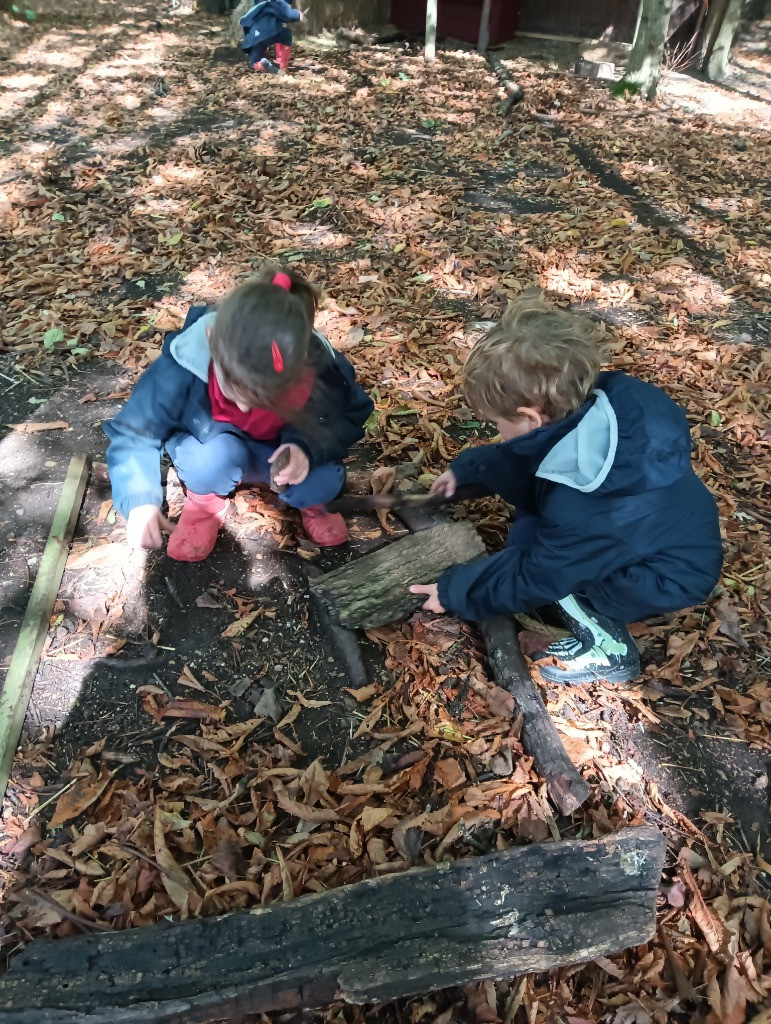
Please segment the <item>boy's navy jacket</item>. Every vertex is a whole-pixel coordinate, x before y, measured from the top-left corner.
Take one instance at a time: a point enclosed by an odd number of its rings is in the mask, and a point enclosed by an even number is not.
[[[115,508],[126,517],[132,508],[145,504],[162,505],[160,459],[165,443],[176,432],[186,432],[202,443],[223,432],[246,437],[236,426],[213,419],[208,391],[210,356],[207,331],[217,314],[203,306],[190,308],[182,330],[166,335],[161,356],[140,376],[127,403],[114,419],[103,424],[109,440],[107,459]],[[306,426],[285,425],[275,444],[296,443],[307,453],[312,467],[343,459],[352,445],[364,435],[363,426],[373,410],[373,402],[357,382],[351,364],[315,331],[311,339],[311,355],[317,378],[302,419]]]
[[[240,23],[244,31],[244,38],[242,42],[242,49],[247,50],[265,41],[269,41],[276,36],[287,22],[299,21],[301,17],[301,12],[293,7],[285,0],[258,0],[240,19]]]
[[[722,564],[722,546],[715,500],[690,467],[691,437],[685,414],[661,389],[620,372],[600,373],[595,390],[578,411],[511,441],[466,450],[450,465],[459,485],[477,484],[514,505],[519,515],[532,516],[533,538],[518,543],[516,527],[510,544],[500,552],[470,564],[454,567],[439,578],[438,596],[444,608],[465,618],[478,619],[501,612],[525,612],[572,594],[584,594],[599,613],[628,622],[649,614],[674,611],[706,600],[718,579]]]

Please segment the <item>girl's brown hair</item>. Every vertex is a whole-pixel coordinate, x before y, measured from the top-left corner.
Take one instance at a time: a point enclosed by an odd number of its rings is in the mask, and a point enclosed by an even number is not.
[[[223,382],[257,407],[271,409],[282,414],[287,412],[282,406],[282,395],[298,381],[309,364],[309,345],[318,302],[318,293],[315,287],[294,271],[268,266],[256,278],[241,285],[228,295],[218,308],[209,339],[210,352]],[[277,273],[285,274],[292,283],[288,290],[273,282]]]
[[[519,298],[510,304],[502,318],[472,350],[464,366],[465,392],[470,405],[485,418],[514,418],[518,407],[538,407],[551,419],[558,419],[578,409],[590,394],[601,366],[601,354],[597,341],[601,332],[595,324],[585,318],[554,307],[544,299],[542,293]]]

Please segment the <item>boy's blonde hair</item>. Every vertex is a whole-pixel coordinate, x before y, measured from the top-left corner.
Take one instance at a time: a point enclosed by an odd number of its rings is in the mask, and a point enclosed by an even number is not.
[[[485,418],[514,418],[518,407],[538,407],[551,419],[558,419],[578,409],[593,389],[601,364],[601,355],[597,342],[601,331],[588,319],[554,307],[540,295],[521,297],[511,303],[502,318],[472,350],[464,366],[465,393],[470,405]]]

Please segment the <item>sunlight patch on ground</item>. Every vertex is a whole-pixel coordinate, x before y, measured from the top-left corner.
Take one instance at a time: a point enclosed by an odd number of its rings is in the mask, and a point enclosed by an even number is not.
[[[22,110],[26,102],[53,79],[53,75],[34,74],[26,72],[19,72],[0,79],[0,116],[9,117]]]
[[[686,111],[710,115],[720,119],[723,124],[738,124],[751,120],[755,126],[765,131],[771,131],[771,122],[768,117],[768,105],[764,103],[733,92],[729,92],[709,83],[699,81],[689,76],[668,71],[663,77],[659,92],[660,99],[673,100],[682,104]]]

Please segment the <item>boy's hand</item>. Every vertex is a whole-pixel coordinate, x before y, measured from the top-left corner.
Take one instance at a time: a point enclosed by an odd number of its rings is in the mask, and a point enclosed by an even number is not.
[[[410,593],[417,594],[426,594],[427,598],[421,608],[438,614],[443,614],[446,610],[440,603],[438,595],[438,585],[434,583],[426,585],[412,585],[410,588]]]
[[[448,469],[440,476],[435,480],[430,489],[430,494],[441,494],[448,498],[452,497],[455,493],[457,486],[457,481],[453,471]]]
[[[170,522],[161,512],[160,508],[151,504],[134,507],[130,512],[127,521],[127,539],[129,546],[134,548],[155,549],[162,547],[162,533],[170,534],[176,529],[176,525]]]
[[[289,451],[289,461],[285,467],[274,476],[274,483],[280,486],[288,486],[301,484],[307,478],[310,468],[309,458],[302,448],[292,443],[279,446],[268,460],[271,465],[283,451]]]

